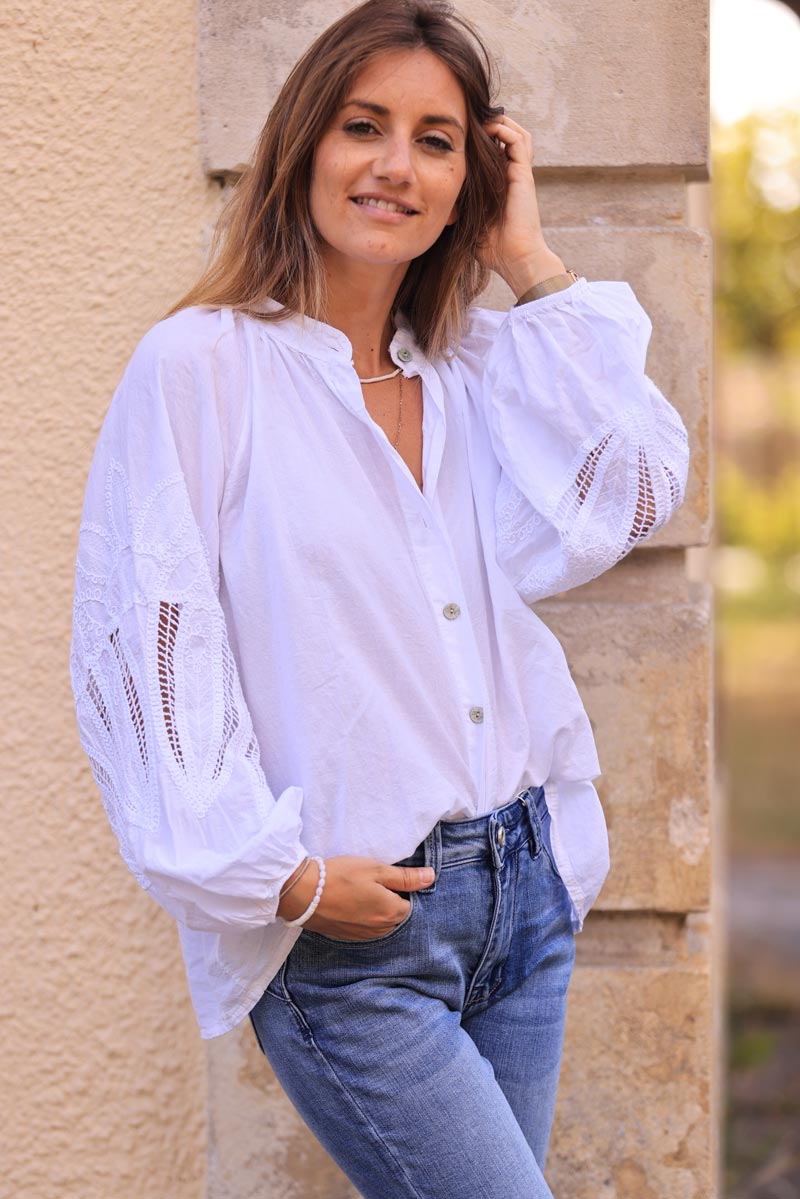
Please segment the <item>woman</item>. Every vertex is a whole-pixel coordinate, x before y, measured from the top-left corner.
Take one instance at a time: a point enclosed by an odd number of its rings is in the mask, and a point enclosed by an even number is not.
[[[326,30],[289,75],[221,225],[211,265],[197,286],[138,345],[106,417],[89,474],[78,558],[72,673],[82,738],[125,859],[143,887],[176,918],[202,1036],[217,1037],[249,1015],[263,1051],[301,1115],[365,1197],[550,1196],[543,1174],[556,1092],[575,939],[609,869],[606,827],[593,780],[600,772],[590,727],[558,642],[527,605],[598,576],[666,522],[683,500],[689,454],[682,420],[643,371],[651,323],[627,284],[579,278],[545,243],[537,208],[531,135],[493,104],[489,61],[478,37],[439,0],[369,0]],[[472,306],[493,269],[517,297],[508,314]]]

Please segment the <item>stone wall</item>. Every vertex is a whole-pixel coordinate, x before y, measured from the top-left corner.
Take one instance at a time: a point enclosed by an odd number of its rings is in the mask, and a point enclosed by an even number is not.
[[[121,862],[77,739],[67,665],[74,555],[83,486],[99,424],[134,344],[195,275],[224,181],[246,161],[278,82],[313,35],[348,6],[337,0],[205,0],[101,0],[8,0],[1,17],[0,84],[4,101],[4,333],[0,353],[3,400],[3,763],[7,853],[2,874],[3,1014],[4,1121],[0,1136],[0,1193],[34,1199],[256,1199],[345,1199],[355,1192],[305,1129],[271,1076],[247,1025],[205,1046],[198,1038],[171,920],[140,892]],[[464,1],[461,7],[488,33],[502,64],[506,108],[535,133],[538,193],[549,243],[588,279],[627,279],[654,320],[648,371],[684,416],[693,444],[687,503],[667,528],[602,579],[536,606],[561,639],[594,726],[604,772],[598,783],[610,830],[613,871],[580,936],[548,1175],[556,1195],[576,1199],[704,1199],[716,1194],[719,1036],[714,1020],[716,919],[710,920],[712,866],[720,860],[711,775],[711,616],[708,589],[685,572],[686,548],[708,541],[709,241],[687,216],[687,181],[707,178],[707,6],[694,2],[551,0],[546,4]],[[509,298],[498,285],[487,300],[501,307]]]
[[[607,0],[591,6],[591,33],[586,0],[562,0],[536,5],[464,0],[459,7],[486,33],[501,65],[505,109],[534,134],[537,187],[548,244],[586,278],[628,280],[653,320],[647,371],[683,415],[691,440],[691,472],[684,508],[651,541],[598,580],[535,606],[561,640],[596,733],[603,774],[597,784],[609,825],[613,869],[579,939],[547,1178],[556,1195],[582,1199],[710,1199],[718,1186],[719,1031],[715,1018],[717,935],[711,916],[712,849],[718,853],[718,829],[712,840],[712,615],[709,589],[686,570],[686,547],[706,544],[709,535],[710,247],[708,232],[690,225],[687,184],[708,178],[707,8],[694,0],[667,7],[656,0]],[[260,1055],[247,1025],[210,1044],[210,1194],[213,1199],[249,1199],[269,1193],[292,1199],[351,1199],[356,1192],[301,1123]],[[317,32],[350,6],[340,0],[294,0],[265,6],[261,0],[200,0],[202,138],[205,169],[222,180],[237,176],[286,71]],[[485,300],[501,308],[513,299],[498,280]]]

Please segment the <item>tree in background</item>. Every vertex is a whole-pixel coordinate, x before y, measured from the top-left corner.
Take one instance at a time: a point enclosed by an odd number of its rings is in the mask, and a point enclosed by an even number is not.
[[[722,547],[737,547],[720,558],[722,617],[796,619],[800,609],[800,113],[783,109],[764,115],[751,115],[730,126],[713,125],[712,225],[715,239],[715,275],[716,349],[724,385],[718,390],[716,494],[719,542]],[[764,411],[742,423],[740,409],[746,398],[745,376],[754,366],[764,400]]]
[[[714,147],[712,219],[715,237],[717,333],[722,354],[753,350],[800,355],[800,112],[781,110],[765,115],[751,115],[730,126],[713,125],[712,142]]]

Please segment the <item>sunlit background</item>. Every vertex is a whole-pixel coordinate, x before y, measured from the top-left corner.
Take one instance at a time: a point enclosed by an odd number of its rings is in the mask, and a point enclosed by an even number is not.
[[[716,527],[709,568],[716,588],[718,774],[728,802],[729,1042],[726,1130],[726,1199],[798,1199],[800,1195],[800,709],[800,17],[780,0],[711,0],[712,177],[709,218],[715,236],[715,396],[714,415]]]

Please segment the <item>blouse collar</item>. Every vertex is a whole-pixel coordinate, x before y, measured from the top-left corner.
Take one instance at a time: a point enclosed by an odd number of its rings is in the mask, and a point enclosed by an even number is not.
[[[352,344],[347,336],[340,330],[326,323],[307,316],[293,313],[283,319],[269,323],[269,332],[271,337],[311,357],[337,361],[350,365],[353,360]],[[395,365],[401,367],[405,376],[421,373],[429,366],[429,361],[416,341],[409,322],[402,312],[397,312],[395,319],[395,332],[389,347],[389,353]],[[275,311],[281,307],[276,300],[268,300],[258,307],[263,311]]]

